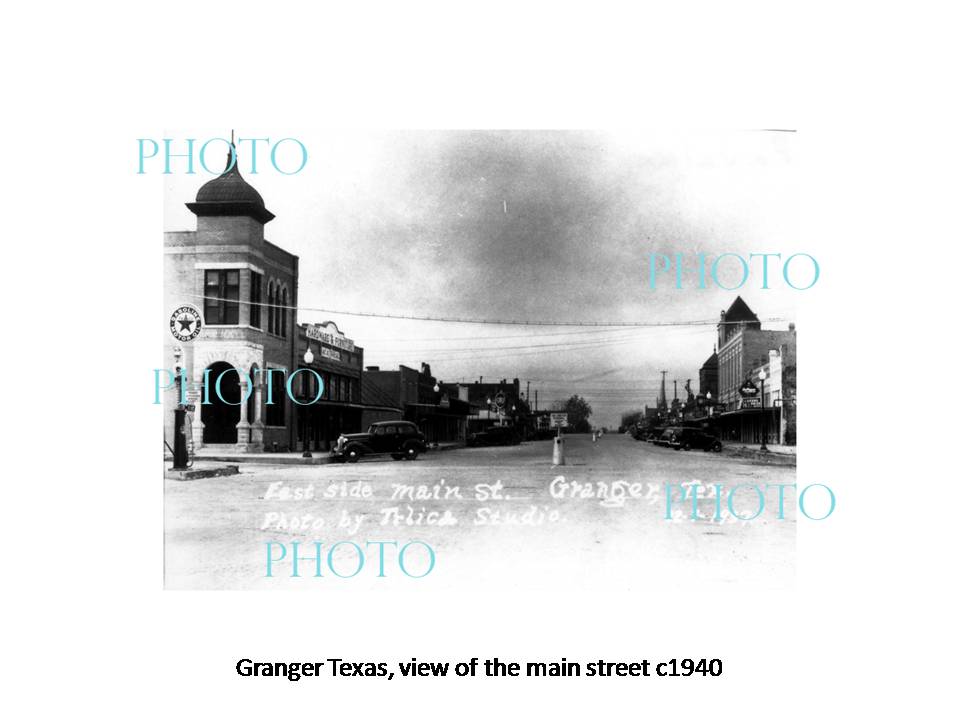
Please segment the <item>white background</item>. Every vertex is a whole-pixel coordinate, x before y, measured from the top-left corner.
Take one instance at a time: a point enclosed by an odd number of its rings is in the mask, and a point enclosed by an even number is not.
[[[955,638],[953,467],[935,459],[955,445],[955,331],[946,312],[955,308],[957,150],[952,22],[921,3],[899,13],[870,5],[671,4],[669,12],[608,4],[410,3],[331,9],[311,4],[191,3],[101,8],[82,3],[9,12],[4,47],[6,277],[4,519],[4,695],[9,717],[204,717],[347,713],[359,717],[674,716],[759,717],[947,715],[946,685],[956,671]],[[157,463],[161,410],[151,405],[150,370],[160,361],[162,175],[136,176],[136,139],[194,123],[198,126],[305,127],[626,127],[797,128],[800,132],[811,250],[823,265],[822,281],[801,300],[798,318],[803,362],[799,483],[828,483],[838,495],[837,513],[827,523],[800,523],[798,591],[772,594],[716,590],[678,597],[656,583],[628,597],[587,586],[577,596],[502,592],[483,596],[395,593],[346,598],[341,594],[179,593],[162,591],[162,484]],[[236,659],[460,660],[495,656],[510,660],[722,657],[725,672],[720,679],[420,680],[271,681],[238,678]]]

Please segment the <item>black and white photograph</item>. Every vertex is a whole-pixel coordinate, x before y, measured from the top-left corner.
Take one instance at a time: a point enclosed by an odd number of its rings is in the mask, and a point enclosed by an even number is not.
[[[797,301],[820,278],[817,259],[796,249],[794,131],[778,130],[653,133],[586,131],[428,131],[316,134],[270,144],[235,130],[197,144],[204,166],[220,160],[219,175],[172,175],[165,187],[163,370],[156,370],[156,394],[164,403],[165,585],[177,589],[305,588],[346,574],[354,585],[394,583],[429,574],[433,583],[482,588],[492,580],[552,589],[603,574],[625,589],[653,581],[672,588],[732,581],[782,588],[793,585],[798,505]],[[805,513],[832,513],[831,489],[802,492]],[[143,142],[142,163],[167,162],[168,150]],[[584,570],[566,580],[558,568],[572,561]]]

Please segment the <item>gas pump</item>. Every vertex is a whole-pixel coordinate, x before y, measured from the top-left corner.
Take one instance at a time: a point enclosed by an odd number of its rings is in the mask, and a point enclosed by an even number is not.
[[[187,425],[186,420],[187,406],[179,405],[174,411],[175,417],[174,432],[173,463],[173,470],[186,470],[188,466],[187,440],[186,435]]]

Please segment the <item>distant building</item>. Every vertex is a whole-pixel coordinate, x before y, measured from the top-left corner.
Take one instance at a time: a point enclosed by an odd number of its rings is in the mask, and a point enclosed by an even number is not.
[[[764,401],[764,421],[761,423],[761,411],[752,400],[742,398],[740,389],[748,379],[754,382],[761,366],[766,366],[769,375],[770,352],[775,351],[790,364],[793,381],[793,393],[795,397],[796,343],[796,330],[793,324],[785,331],[763,330],[759,319],[738,295],[727,311],[722,312],[718,328],[718,366],[717,393],[719,428],[723,439],[751,443],[760,443],[761,427],[767,428],[767,443],[774,441],[772,434],[778,420],[774,406]],[[795,442],[795,426],[790,434]]]
[[[783,344],[779,349],[769,351],[767,362],[753,369],[748,379],[763,391],[763,403],[768,423],[766,429],[767,442],[791,445],[796,445],[796,364],[795,347]],[[759,377],[761,370],[766,374],[763,383]]]
[[[515,425],[525,434],[530,434],[537,429],[537,421],[531,417],[527,400],[520,389],[520,380],[514,377],[511,382],[504,378],[494,383],[483,383],[482,379],[471,383],[442,383],[441,388],[450,396],[469,404],[469,413],[470,431],[477,431],[493,425]],[[539,417],[549,417],[549,411],[544,411]],[[502,401],[502,405],[498,406],[498,399]]]
[[[711,399],[716,400],[719,392],[719,362],[716,350],[715,348],[710,357],[704,362],[699,371],[699,394],[702,398],[706,398],[709,393]]]
[[[378,409],[371,408],[365,416],[367,420],[373,421],[375,415],[383,415],[386,408],[395,407],[401,410],[402,418],[415,423],[430,443],[451,442],[463,442],[466,438],[468,418],[470,414],[469,404],[452,394],[446,384],[442,386],[432,374],[429,364],[422,363],[420,371],[402,365],[396,370],[383,370],[375,366],[367,367],[363,374],[364,385],[369,388],[366,399],[370,402],[380,404]]]

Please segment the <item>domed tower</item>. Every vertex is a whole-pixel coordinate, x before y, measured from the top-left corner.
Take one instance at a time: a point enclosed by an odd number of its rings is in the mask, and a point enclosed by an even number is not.
[[[240,173],[236,149],[231,142],[223,172],[199,187],[194,200],[185,205],[197,218],[196,230],[165,232],[164,288],[167,314],[184,305],[195,305],[202,313],[202,328],[194,340],[178,341],[166,332],[171,367],[183,366],[194,384],[209,371],[212,383],[223,373],[222,397],[203,398],[194,388],[188,392],[188,403],[197,407],[192,424],[194,448],[228,445],[239,451],[260,451],[265,445],[290,446],[293,442],[293,423],[282,383],[293,362],[295,341],[298,257],[264,239],[264,225],[276,217],[266,207],[263,197]],[[281,371],[270,376],[272,402],[266,403],[263,372],[269,369]],[[246,377],[252,378],[252,391],[247,387]]]
[[[248,217],[257,221],[262,225],[274,219],[274,214],[267,210],[263,199],[259,192],[242,177],[239,171],[235,147],[231,144],[231,149],[228,153],[225,168],[221,175],[204,184],[197,193],[195,202],[185,204],[197,217]]]
[[[198,233],[213,233],[216,243],[248,243],[257,245],[263,242],[265,224],[274,219],[275,215],[268,210],[260,193],[244,179],[239,170],[239,162],[233,145],[227,155],[225,168],[222,174],[201,186],[194,202],[186,203],[186,207],[198,217],[197,228]]]

